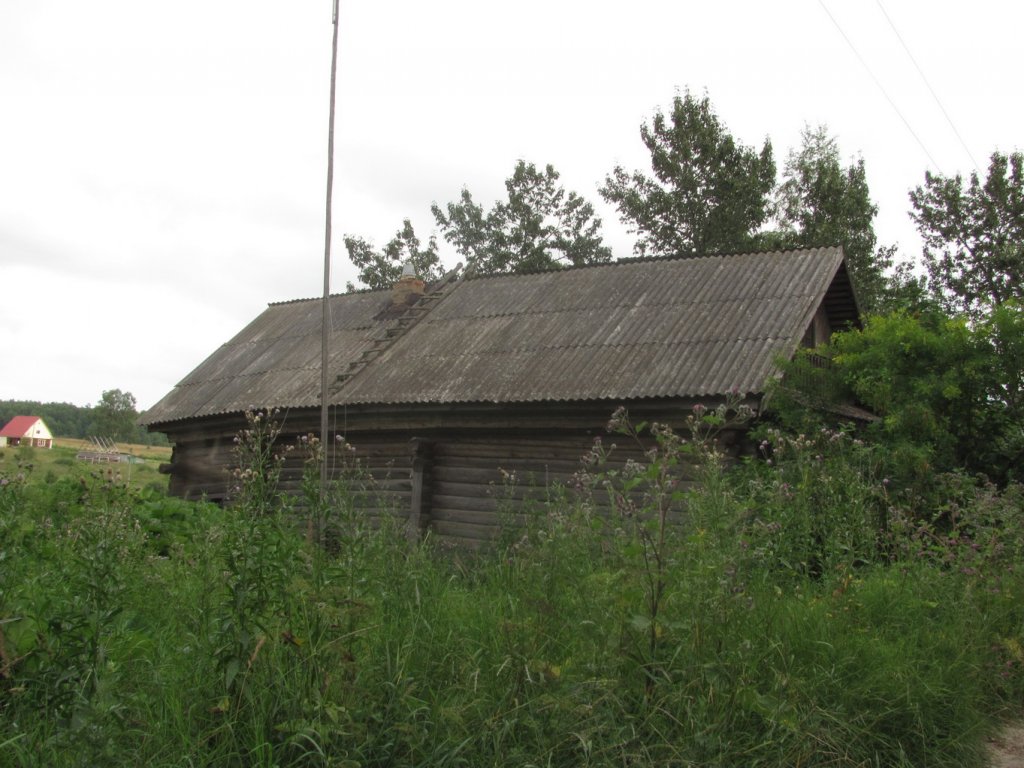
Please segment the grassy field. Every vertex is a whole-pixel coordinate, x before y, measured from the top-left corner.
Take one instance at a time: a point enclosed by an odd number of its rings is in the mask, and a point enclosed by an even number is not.
[[[356,466],[326,500],[314,493],[300,514],[276,488],[279,463],[246,463],[233,505],[222,507],[169,498],[145,487],[136,492],[75,461],[71,445],[48,452],[6,450],[0,467],[0,766],[293,766],[297,768],[525,766],[784,768],[968,768],[989,765],[986,746],[1002,718],[1020,716],[1024,692],[1024,488],[993,488],[935,475],[953,515],[925,519],[879,474],[870,448],[836,432],[811,437],[771,435],[773,460],[723,470],[715,452],[699,453],[700,485],[677,493],[670,467],[691,447],[662,432],[649,464],[621,472],[596,466],[580,475],[580,488],[504,534],[489,552],[469,553],[408,539],[390,524],[368,525],[351,489],[373,487]],[[265,456],[266,434],[253,429],[240,438],[246,456]],[[668,524],[665,503],[686,504],[686,525]],[[324,547],[303,536],[305,515],[315,516]],[[597,493],[622,501],[603,513],[593,504]]]
[[[120,451],[130,457],[131,461],[94,463],[77,458],[79,453],[95,448],[88,440],[57,437],[53,449],[43,449],[24,446],[0,448],[0,474],[15,475],[23,472],[31,482],[51,483],[67,477],[81,477],[100,476],[125,484],[134,489],[149,488],[156,490],[167,490],[167,476],[159,473],[159,464],[170,461],[171,447],[150,446],[133,444],[118,444]]]

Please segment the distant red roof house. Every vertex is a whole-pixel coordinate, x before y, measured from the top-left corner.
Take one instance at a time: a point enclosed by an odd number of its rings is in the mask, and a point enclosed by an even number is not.
[[[12,446],[25,445],[49,449],[53,447],[53,436],[43,420],[39,417],[33,416],[16,416],[6,424],[0,432],[0,446],[8,445]]]

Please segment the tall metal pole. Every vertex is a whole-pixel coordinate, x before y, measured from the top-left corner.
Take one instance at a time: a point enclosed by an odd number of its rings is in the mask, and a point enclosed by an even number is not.
[[[329,121],[325,233],[323,298],[322,304],[321,385],[321,403],[320,436],[322,459],[320,470],[320,490],[321,502],[326,497],[328,482],[328,463],[331,446],[328,439],[328,375],[330,318],[329,307],[330,285],[331,243],[335,118],[335,96],[338,47],[339,10],[339,0],[333,0],[333,28],[331,74],[330,78]],[[315,533],[319,541],[319,529]]]

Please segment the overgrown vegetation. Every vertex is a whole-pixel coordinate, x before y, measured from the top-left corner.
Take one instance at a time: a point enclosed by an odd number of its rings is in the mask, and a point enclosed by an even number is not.
[[[623,411],[610,424],[617,440],[640,439],[650,448],[644,461],[615,466],[610,442],[587,454],[576,485],[490,553],[440,552],[430,540],[415,544],[388,525],[372,529],[353,513],[352,495],[374,492],[354,457],[332,500],[321,506],[312,478],[307,513],[292,510],[275,487],[276,468],[285,450],[301,451],[315,467],[320,447],[312,438],[281,447],[271,420],[261,414],[240,437],[237,500],[228,510],[131,491],[104,481],[37,483],[4,469],[0,484],[0,763],[15,765],[321,766],[462,765],[981,766],[985,738],[1003,712],[1018,711],[1024,698],[1024,588],[1021,490],[1010,483],[1002,491],[960,475],[941,475],[946,503],[929,508],[886,473],[888,449],[841,429],[799,434],[766,427],[757,435],[760,457],[724,473],[714,436],[738,415],[724,408],[694,415],[688,434],[631,422]],[[681,467],[696,468],[700,485],[680,484]]]

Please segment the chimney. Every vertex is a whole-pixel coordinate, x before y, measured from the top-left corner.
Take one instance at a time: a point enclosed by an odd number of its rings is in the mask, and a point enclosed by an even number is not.
[[[415,304],[425,291],[425,282],[416,276],[412,263],[407,261],[404,265],[400,279],[392,288],[392,305],[397,307]]]

